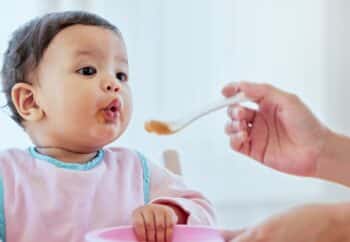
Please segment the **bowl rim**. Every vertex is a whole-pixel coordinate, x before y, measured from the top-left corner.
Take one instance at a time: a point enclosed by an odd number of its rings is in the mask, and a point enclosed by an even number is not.
[[[108,227],[100,229],[93,230],[89,232],[86,233],[85,238],[86,240],[93,239],[97,241],[100,240],[103,242],[108,241],[104,239],[102,240],[99,236],[98,238],[98,234],[114,229],[120,230],[127,229],[133,229],[133,226],[131,225],[121,225],[123,226],[118,226]],[[216,227],[211,226],[207,225],[175,225],[175,227],[180,228],[184,228],[203,229],[208,230],[213,232],[217,232],[220,236],[220,230]]]

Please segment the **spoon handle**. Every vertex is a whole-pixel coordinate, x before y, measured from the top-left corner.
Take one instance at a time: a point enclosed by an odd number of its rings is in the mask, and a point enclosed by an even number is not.
[[[236,103],[240,103],[244,102],[249,101],[249,100],[242,91],[234,96],[215,101],[204,107],[200,109],[190,113],[178,123],[182,123],[181,128],[181,129],[185,127],[194,121],[212,112],[216,111],[225,107]]]

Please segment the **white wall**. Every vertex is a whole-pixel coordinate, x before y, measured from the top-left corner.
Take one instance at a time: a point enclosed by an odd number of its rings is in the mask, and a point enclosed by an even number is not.
[[[284,175],[263,167],[249,159],[230,151],[227,139],[223,133],[223,127],[226,120],[225,111],[215,113],[189,127],[182,132],[170,137],[158,137],[144,133],[143,122],[149,117],[162,117],[170,119],[201,105],[220,95],[220,86],[227,81],[245,79],[268,82],[298,94],[322,120],[336,129],[348,132],[349,117],[345,111],[347,99],[347,69],[349,31],[347,27],[349,3],[345,0],[179,0],[168,0],[70,1],[44,1],[40,4],[28,6],[29,11],[17,14],[0,15],[2,19],[12,23],[1,28],[1,37],[6,36],[19,23],[36,14],[51,9],[88,9],[107,18],[120,28],[126,39],[131,67],[131,84],[134,92],[135,112],[130,128],[124,136],[112,145],[124,145],[138,149],[154,160],[158,159],[163,149],[176,147],[181,153],[186,181],[206,194],[217,204],[223,224],[234,226],[250,223],[281,209],[309,201],[325,201],[349,198],[348,191],[323,182]],[[2,114],[0,118],[0,149],[16,145],[23,147],[29,145],[25,135]],[[13,1],[0,11],[5,13],[14,12],[19,1]],[[5,42],[2,37],[0,45],[3,53]]]

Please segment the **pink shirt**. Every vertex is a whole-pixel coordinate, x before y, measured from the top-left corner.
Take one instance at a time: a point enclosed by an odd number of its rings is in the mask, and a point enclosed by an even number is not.
[[[147,203],[168,203],[180,206],[185,211],[189,213],[188,224],[210,225],[214,223],[214,215],[211,205],[201,194],[186,187],[180,178],[164,169],[149,162],[140,154],[121,148],[108,148],[99,151],[95,158],[86,164],[63,163],[55,159],[38,153],[33,147],[28,150],[11,149],[0,153],[0,173],[2,181],[0,185],[0,238],[5,242],[42,242],[46,241],[55,242],[83,242],[85,234],[92,230],[107,227],[131,224],[131,216],[134,209]]]

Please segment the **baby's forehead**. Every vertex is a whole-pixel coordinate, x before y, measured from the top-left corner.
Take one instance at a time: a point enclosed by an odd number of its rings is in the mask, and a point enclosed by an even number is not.
[[[81,25],[74,25],[64,29],[58,33],[52,41],[49,46],[53,51],[63,51],[73,57],[96,57],[100,58],[112,55],[119,59],[127,59],[125,46],[121,36],[115,32],[111,30],[101,27],[97,26]]]

